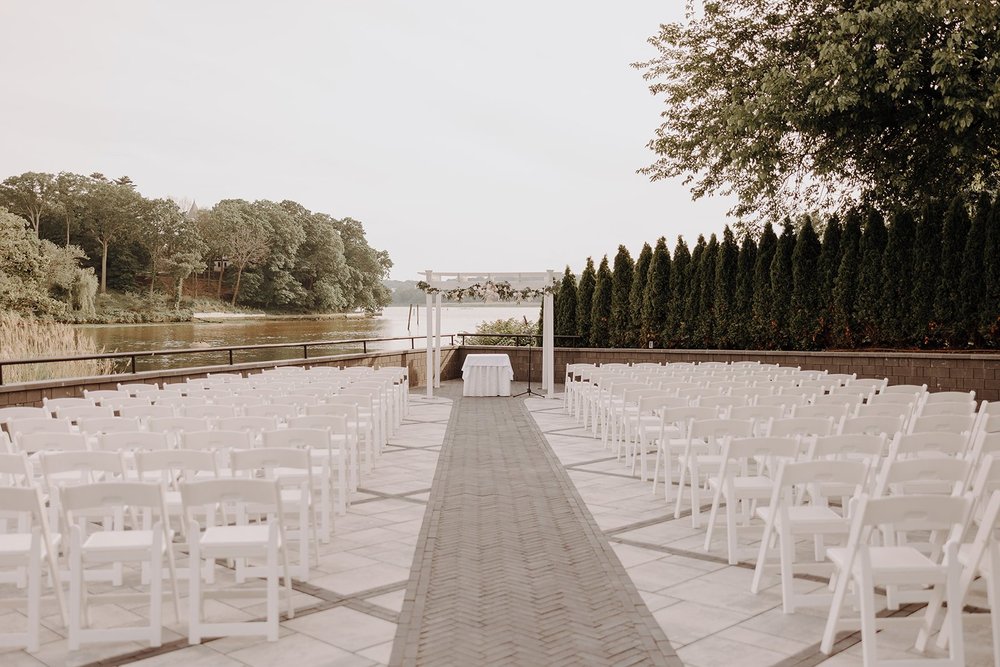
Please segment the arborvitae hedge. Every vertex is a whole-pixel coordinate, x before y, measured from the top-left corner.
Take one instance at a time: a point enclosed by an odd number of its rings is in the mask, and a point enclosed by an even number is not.
[[[633,341],[633,345],[644,346],[647,340],[643,334],[643,305],[649,269],[652,258],[652,249],[649,244],[645,243],[635,263],[629,299],[631,335]]]
[[[593,298],[596,284],[596,273],[592,257],[587,257],[585,268],[581,275],[577,290],[577,303],[576,312],[577,332],[580,346],[589,346],[591,337],[591,314]]]
[[[714,301],[714,322],[715,340],[723,349],[737,346],[729,323],[737,318],[733,315],[737,310],[735,297],[736,293],[739,250],[731,230],[728,225],[724,229],[722,242],[719,247],[715,270]]]
[[[777,248],[777,237],[774,232],[772,225],[768,222],[765,226],[758,244],[758,248],[754,267],[753,296],[749,337],[749,347],[759,349],[766,349],[770,348],[771,310],[771,292],[770,271],[772,262]]]
[[[592,300],[591,318],[590,343],[592,347],[604,348],[609,346],[610,341],[609,334],[610,320],[612,312],[612,275],[606,254],[602,260],[596,275],[596,282]]]
[[[666,246],[666,238],[661,236],[657,241],[653,252],[648,270],[645,291],[643,295],[642,314],[640,330],[641,334],[640,343],[652,341],[655,347],[663,347],[663,341],[662,336],[666,328],[671,297],[671,262],[669,253]]]
[[[633,265],[628,249],[620,245],[612,271],[606,255],[598,272],[589,258],[577,284],[567,267],[555,305],[557,332],[575,331],[584,337],[580,344],[626,347],[653,345],[667,348],[810,349],[880,346],[899,348],[919,347],[1000,347],[1000,202],[980,195],[971,220],[966,202],[959,196],[950,202],[928,201],[917,215],[908,210],[895,211],[887,225],[880,211],[849,209],[842,221],[801,216],[798,233],[790,219],[783,223],[780,239],[768,223],[757,241],[746,234],[738,248],[732,230],[726,227],[721,238],[700,236],[692,252],[679,236],[671,258],[662,236],[653,249],[646,243]]]
[[[631,284],[634,272],[634,264],[630,254],[625,245],[620,245],[614,260],[612,275],[612,292],[609,339],[610,347],[634,347],[635,343],[632,331],[630,302]]]
[[[752,306],[754,298],[754,268],[758,251],[756,242],[749,234],[745,234],[739,250],[737,262],[736,287],[735,298],[731,307],[728,327],[733,347],[738,348],[752,347],[750,335],[750,324],[752,316]]]
[[[792,285],[791,308],[789,319],[789,331],[793,347],[800,349],[817,349],[821,330],[820,314],[821,304],[819,262],[821,251],[821,243],[813,227],[811,220],[807,218],[797,236],[792,256]]]
[[[554,321],[554,335],[573,336],[577,335],[576,309],[577,305],[577,293],[576,278],[567,265],[555,300]],[[562,346],[576,346],[575,340],[563,339],[557,342]]]

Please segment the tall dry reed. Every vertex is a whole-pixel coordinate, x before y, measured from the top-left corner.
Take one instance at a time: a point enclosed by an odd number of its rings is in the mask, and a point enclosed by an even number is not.
[[[38,357],[71,356],[98,354],[103,352],[92,339],[80,335],[71,325],[25,318],[13,313],[0,313],[0,360],[31,359]],[[3,372],[3,384],[9,384],[49,379],[93,376],[107,374],[113,370],[112,360],[87,360],[79,361],[5,366]]]

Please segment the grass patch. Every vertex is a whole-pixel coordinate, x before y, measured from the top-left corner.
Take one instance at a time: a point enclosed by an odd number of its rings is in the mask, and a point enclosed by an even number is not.
[[[0,317],[0,360],[27,359],[42,357],[77,356],[104,353],[93,340],[81,335],[69,324],[25,318],[13,313],[2,313]],[[109,374],[113,369],[113,360],[92,360],[4,366],[4,384],[9,384],[59,378],[85,377]]]

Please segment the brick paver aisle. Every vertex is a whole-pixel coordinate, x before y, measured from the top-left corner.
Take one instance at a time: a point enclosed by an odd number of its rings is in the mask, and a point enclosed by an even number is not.
[[[391,665],[681,665],[667,641],[520,399],[476,398],[455,401],[415,556],[391,658]]]

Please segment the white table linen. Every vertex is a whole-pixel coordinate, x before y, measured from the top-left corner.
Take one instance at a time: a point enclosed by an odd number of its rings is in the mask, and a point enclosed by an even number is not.
[[[513,377],[513,371],[508,354],[471,354],[466,357],[462,367],[463,385],[463,396],[510,396]]]

